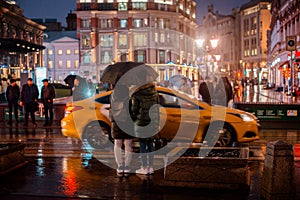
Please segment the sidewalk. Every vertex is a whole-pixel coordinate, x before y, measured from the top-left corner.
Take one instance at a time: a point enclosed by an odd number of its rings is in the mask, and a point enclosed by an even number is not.
[[[263,85],[254,85],[253,87],[248,85],[244,89],[240,88],[238,92],[236,93],[237,95],[236,102],[242,102],[251,103],[249,102],[258,103],[286,103],[290,104],[293,103],[297,104],[300,103],[300,99],[295,97],[290,96],[283,92],[277,92],[273,91],[276,89],[263,89]]]
[[[29,163],[26,167],[15,172],[6,177],[2,177],[0,183],[0,195],[2,200],[37,199],[149,199],[153,200],[158,199],[170,199],[174,200],[185,199],[192,199],[215,200],[219,199],[226,200],[260,200],[260,187],[263,168],[263,162],[249,161],[250,179],[251,180],[249,193],[241,191],[221,191],[200,189],[178,188],[163,187],[159,185],[163,177],[163,169],[156,171],[153,176],[131,174],[129,177],[119,178],[116,174],[115,170],[103,164],[94,158],[90,160],[89,165],[84,165],[80,157],[27,157]],[[300,186],[300,162],[295,162],[297,185]],[[138,163],[133,163],[132,170],[138,169]],[[298,191],[298,199],[300,199],[300,194],[299,187],[297,187]]]

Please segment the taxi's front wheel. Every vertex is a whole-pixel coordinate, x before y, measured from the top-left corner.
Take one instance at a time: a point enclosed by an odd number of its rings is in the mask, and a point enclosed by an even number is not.
[[[223,123],[225,122],[217,121],[219,122],[214,122],[210,124],[205,133],[203,138],[203,142],[206,141],[207,145],[211,146],[215,146],[222,147],[232,146],[233,142],[237,141],[236,140],[236,134],[234,130],[228,123]]]
[[[110,142],[111,139],[110,134],[110,129],[108,125],[103,122],[99,121],[95,121],[90,123],[85,127],[82,137],[82,140],[88,144],[86,145],[88,145],[95,149],[102,149],[106,147]]]

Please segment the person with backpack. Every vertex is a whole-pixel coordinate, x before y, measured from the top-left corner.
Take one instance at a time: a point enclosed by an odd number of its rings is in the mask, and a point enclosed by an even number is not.
[[[145,175],[154,173],[153,164],[154,152],[153,154],[154,148],[154,136],[158,133],[159,129],[159,118],[160,120],[159,111],[159,97],[158,93],[156,89],[155,83],[150,82],[137,88],[133,94],[131,98],[131,111],[134,122],[134,127],[135,135],[139,140],[140,145],[141,161],[141,168],[135,171],[138,174],[143,174]]]
[[[114,90],[111,96],[110,101],[111,108],[109,114],[112,124],[111,134],[114,141],[114,153],[116,162],[118,167],[117,172],[118,175],[126,174],[130,173],[130,165],[132,157],[132,153],[133,133],[133,123],[130,116],[129,109],[129,88],[124,85],[117,85]],[[125,157],[123,160],[122,151],[123,153],[122,146],[124,142],[125,153]]]
[[[18,102],[20,95],[20,89],[18,85],[16,84],[16,80],[14,79],[10,79],[10,85],[7,87],[5,95],[6,95],[6,99],[8,103],[9,114],[9,118],[8,125],[11,126],[12,124],[12,112],[14,109],[15,122],[18,123]]]

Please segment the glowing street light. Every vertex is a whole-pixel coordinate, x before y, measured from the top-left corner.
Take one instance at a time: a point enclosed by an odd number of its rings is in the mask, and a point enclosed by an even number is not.
[[[201,38],[196,40],[196,42],[197,46],[203,48],[205,52],[205,58],[206,72],[206,76],[208,76],[208,65],[207,61],[208,61],[207,59],[209,51],[212,49],[215,49],[218,45],[219,39],[218,39],[213,36],[209,41],[210,43],[210,45],[209,45],[207,40]],[[220,55],[215,55],[216,60],[218,61],[222,58],[221,57]],[[210,48],[211,46],[211,49]]]

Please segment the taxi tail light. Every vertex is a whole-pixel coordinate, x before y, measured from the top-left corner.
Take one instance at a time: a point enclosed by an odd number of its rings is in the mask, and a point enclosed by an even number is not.
[[[81,106],[67,106],[65,110],[65,115],[67,115],[75,111],[83,109],[83,107]]]

